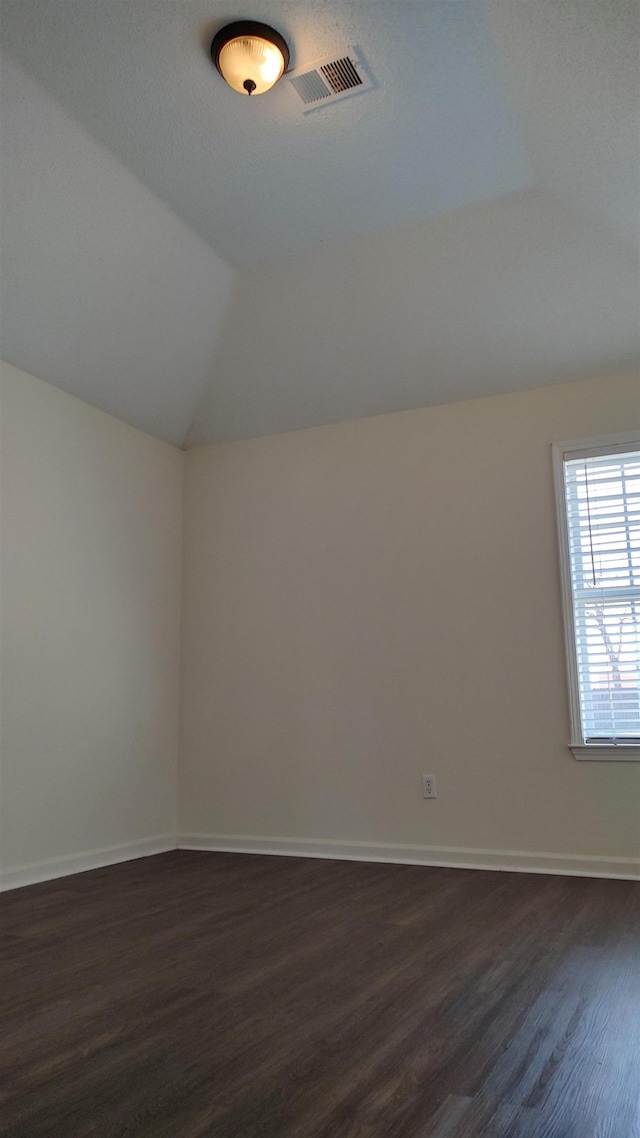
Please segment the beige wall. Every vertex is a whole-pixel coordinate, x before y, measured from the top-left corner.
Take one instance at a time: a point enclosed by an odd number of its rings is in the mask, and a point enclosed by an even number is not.
[[[1,414],[2,496],[2,868],[10,873],[20,866],[51,861],[54,872],[63,871],[66,857],[84,858],[93,851],[174,837],[177,745],[181,544],[180,536],[182,453],[7,365],[3,365]]]
[[[628,858],[640,853],[640,763],[577,763],[570,750],[550,449],[554,441],[631,429],[640,419],[640,381],[627,374],[194,450],[186,456],[183,699],[179,825],[183,835],[301,838]],[[420,773],[437,775],[439,798],[429,803],[421,798]]]
[[[628,429],[640,420],[640,379],[628,374],[191,451],[186,457],[180,826],[182,843],[294,846],[317,838],[321,852],[384,847],[442,849],[441,859],[520,865],[512,851],[532,851],[544,868],[571,866],[563,857],[634,859],[640,855],[640,764],[577,763],[570,754],[549,442]],[[2,376],[2,695],[0,788],[2,866],[11,882],[60,872],[174,844],[179,672],[182,453],[7,365]],[[437,775],[439,798],[429,803],[421,798],[420,773]],[[630,871],[626,863],[603,865],[604,871]]]

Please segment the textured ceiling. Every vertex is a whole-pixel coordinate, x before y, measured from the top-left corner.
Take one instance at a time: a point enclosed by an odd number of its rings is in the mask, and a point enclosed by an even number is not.
[[[208,51],[212,31],[229,18],[251,15],[244,0],[108,0],[80,3],[75,0],[20,0],[10,5],[1,36],[6,50],[99,139],[227,259],[240,263],[304,249],[318,242],[351,236],[520,188],[529,183],[529,166],[508,101],[504,98],[490,27],[476,2],[364,2],[360,0],[264,0],[258,18],[276,25],[293,47],[292,67],[356,43],[364,54],[378,84],[376,90],[303,116],[284,84],[252,101],[230,90],[213,69]]]
[[[195,406],[214,369],[216,344],[236,275],[206,243],[54,103],[12,61],[4,60],[1,74],[2,112],[0,257],[1,357],[142,429],[181,445],[192,420]]]
[[[215,383],[206,388],[188,441],[192,444],[261,434],[548,384],[558,381],[633,369],[638,363],[639,290],[637,258],[623,240],[577,216],[543,190],[528,190],[479,205],[470,205],[424,222],[400,227],[305,256],[263,266],[241,275],[220,339]]]
[[[203,442],[293,428],[632,367],[638,361],[638,133],[640,5],[634,0],[454,0],[267,0],[256,10],[237,0],[100,0],[1,0],[3,53],[2,160],[2,353],[5,359],[171,441]],[[293,47],[292,66],[357,43],[375,77],[376,90],[302,116],[284,86],[251,101],[230,91],[211,68],[207,43],[220,24],[240,16],[271,21]]]
[[[640,1],[630,0],[489,0],[488,9],[511,102],[518,115],[537,183],[544,185],[577,211],[603,220],[638,247],[640,240]]]

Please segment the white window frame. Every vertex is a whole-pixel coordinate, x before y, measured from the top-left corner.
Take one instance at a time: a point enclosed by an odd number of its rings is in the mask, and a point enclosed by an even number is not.
[[[640,430],[552,444],[552,452],[557,521],[561,584],[571,726],[571,741],[568,745],[577,760],[640,761],[640,743],[595,742],[587,743],[584,739],[582,730],[578,682],[578,667],[575,640],[575,627],[565,490],[564,462],[568,460],[593,457],[608,453],[622,453],[631,448],[640,446]]]

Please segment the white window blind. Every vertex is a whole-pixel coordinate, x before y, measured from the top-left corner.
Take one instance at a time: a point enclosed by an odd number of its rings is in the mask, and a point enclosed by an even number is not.
[[[610,448],[609,453],[583,454],[578,457],[564,457],[564,486],[578,697],[582,743],[640,743],[640,449],[620,451]]]

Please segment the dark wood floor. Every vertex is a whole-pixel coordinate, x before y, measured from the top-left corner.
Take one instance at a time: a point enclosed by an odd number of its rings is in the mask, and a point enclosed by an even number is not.
[[[640,1047],[640,885],[630,882],[177,851],[6,893],[0,898],[2,981],[2,1134],[14,1138],[142,1138],[543,1138],[637,1138]]]

